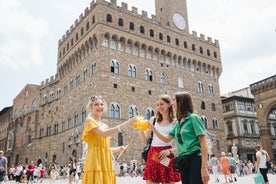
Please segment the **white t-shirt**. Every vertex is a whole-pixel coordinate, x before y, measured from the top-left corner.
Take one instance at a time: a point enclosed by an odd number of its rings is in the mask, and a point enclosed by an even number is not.
[[[156,129],[164,134],[168,135],[168,134],[174,125],[174,123],[169,123],[168,125],[164,126],[160,126],[158,122],[156,122],[155,125],[154,125]],[[153,138],[151,146],[159,147],[164,146],[172,146],[172,142],[173,140],[169,142],[166,143],[161,140],[155,135],[153,135]]]
[[[265,154],[263,154],[259,151],[256,152],[256,157],[259,157],[260,159],[259,168],[266,169],[267,168],[266,164],[267,158],[266,159],[267,155],[267,152],[265,151],[264,150]]]

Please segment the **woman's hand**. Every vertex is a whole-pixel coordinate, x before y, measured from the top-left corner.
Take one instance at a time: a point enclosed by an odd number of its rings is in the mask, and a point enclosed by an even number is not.
[[[201,168],[201,175],[203,184],[208,184],[208,183],[210,179],[209,175],[206,168]]]
[[[163,160],[164,158],[169,156],[171,153],[170,149],[165,149],[167,150],[163,150],[159,152],[159,158],[158,156],[159,160]]]
[[[119,146],[118,148],[118,152],[123,152],[128,148],[124,146],[123,146]]]

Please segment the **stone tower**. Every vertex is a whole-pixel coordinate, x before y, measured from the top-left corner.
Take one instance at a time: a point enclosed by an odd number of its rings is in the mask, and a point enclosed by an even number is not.
[[[188,16],[187,9],[186,0],[155,0],[156,12],[156,16],[157,20],[161,23],[162,26],[178,31],[182,31],[188,33],[189,33],[189,29]]]

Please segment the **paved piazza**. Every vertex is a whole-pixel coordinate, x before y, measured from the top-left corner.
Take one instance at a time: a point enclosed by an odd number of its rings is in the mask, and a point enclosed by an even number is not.
[[[127,177],[117,177],[117,184],[144,184],[145,182],[143,181],[141,176],[135,177],[125,176]],[[242,177],[237,177],[237,180],[239,181],[232,183],[235,184],[254,184],[254,182],[253,175],[250,175]],[[68,180],[57,180],[54,182],[53,182],[50,180],[47,179],[43,181],[42,184],[69,184]],[[270,184],[275,184],[276,182],[276,175],[268,174]],[[223,184],[225,183],[223,179],[224,178],[221,174],[220,176],[220,181],[219,183]],[[16,182],[14,181],[7,181],[9,182],[5,182],[5,184],[13,184]],[[210,180],[209,184],[215,184],[212,179],[212,175],[210,175],[211,177],[211,182]],[[79,181],[78,184],[81,184],[81,181]],[[181,182],[180,182],[176,184],[181,184]],[[216,184],[218,184],[217,182]]]

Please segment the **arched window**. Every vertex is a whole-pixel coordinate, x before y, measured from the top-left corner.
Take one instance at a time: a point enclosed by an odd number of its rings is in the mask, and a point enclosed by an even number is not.
[[[44,93],[42,100],[43,104],[46,104],[47,102],[47,97]]]
[[[203,54],[203,49],[200,45],[200,53]]]
[[[110,106],[110,117],[113,118],[120,118],[120,106],[118,104],[112,103]]]
[[[209,94],[212,96],[214,96],[214,88],[212,84],[209,84],[208,87]]]
[[[128,65],[128,76],[131,77],[136,78],[136,66],[134,65]]]
[[[176,37],[175,42],[175,43],[178,47],[179,45],[179,41]]]
[[[61,96],[61,90],[62,89],[58,88],[56,94],[57,94],[57,98],[58,100]]]
[[[113,59],[110,61],[110,68],[112,73],[120,74],[119,73],[119,62],[117,60]]]
[[[214,130],[218,130],[219,126],[218,128],[218,123],[217,119],[213,118],[212,122],[213,124],[213,128]]]
[[[24,104],[22,110],[22,114],[23,116],[27,114],[27,106],[28,105]]]
[[[86,81],[87,79],[87,69],[85,68],[83,72],[83,81]]]
[[[121,18],[119,18],[118,23],[119,26],[123,26],[123,19]]]
[[[159,39],[162,40],[163,40],[163,34],[161,33],[159,33]]]
[[[93,63],[91,66],[91,73],[93,76],[96,72],[96,63]]]
[[[167,42],[170,43],[171,41],[171,39],[169,35],[167,35]]]
[[[81,29],[81,36],[83,36],[84,32],[83,26]]]
[[[145,80],[148,81],[153,81],[153,78],[151,69],[146,69],[145,72]]]
[[[50,102],[54,100],[54,95],[53,91],[51,91],[49,96],[49,100]]]
[[[183,80],[182,77],[178,77],[178,87],[180,88],[184,88]]]
[[[185,40],[183,43],[184,48],[187,49],[188,47],[187,42]]]
[[[77,126],[78,124],[78,114],[76,113],[74,117],[74,126]]]
[[[76,88],[80,83],[80,76],[81,75],[77,74],[76,79]]]
[[[166,84],[166,75],[163,73],[161,73],[160,76],[160,80],[161,84]]]
[[[214,54],[213,52],[215,58],[217,58],[217,54],[214,50]]]
[[[192,44],[192,50],[195,51],[196,51],[196,49],[195,44]]]
[[[68,129],[72,127],[71,117],[69,117],[67,123],[67,125]]]
[[[84,107],[82,110],[81,122],[84,123],[86,119],[86,111]]]
[[[69,87],[70,85],[70,90],[74,89],[73,88],[73,83],[74,85],[73,79],[71,79],[70,83]]]
[[[206,117],[204,116],[201,117],[201,118],[204,125],[205,129],[208,129],[208,122]]]
[[[216,111],[216,107],[214,103],[212,103],[211,106],[212,111]]]
[[[89,22],[87,22],[86,26],[86,30],[90,29],[89,28]]]
[[[18,118],[18,110],[17,107],[14,111],[14,119]]]
[[[151,28],[150,31],[150,37],[154,37],[154,32]]]
[[[140,33],[144,34],[145,32],[144,26],[140,26]]]
[[[31,112],[34,112],[36,109],[36,101],[35,99],[32,103],[32,107]]]
[[[63,119],[62,121],[62,128],[61,126],[62,130],[63,132],[66,128],[65,125],[65,121]]]
[[[130,30],[134,30],[134,23],[132,22],[130,22],[129,27]]]
[[[151,117],[155,116],[155,113],[153,109],[151,108],[147,108],[145,112],[145,116],[143,117],[147,120],[150,120]]]
[[[108,22],[112,22],[112,15],[111,14],[107,14],[106,17],[106,21]]]
[[[139,112],[137,107],[135,106],[131,106],[129,109],[129,118],[131,118],[135,116],[139,115]]]
[[[204,93],[203,83],[200,81],[196,84],[198,84],[198,92],[200,93]]]

